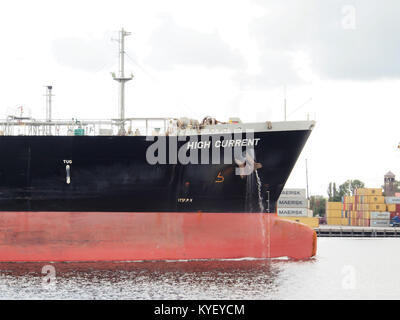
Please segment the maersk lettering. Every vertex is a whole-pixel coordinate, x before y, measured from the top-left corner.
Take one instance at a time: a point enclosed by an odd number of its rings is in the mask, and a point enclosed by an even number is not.
[[[279,200],[279,204],[282,205],[302,205],[304,202],[300,200]]]

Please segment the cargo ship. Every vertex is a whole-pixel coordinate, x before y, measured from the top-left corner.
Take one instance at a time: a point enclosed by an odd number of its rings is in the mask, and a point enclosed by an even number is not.
[[[314,231],[303,225],[279,219],[276,215],[276,202],[314,126],[314,121],[298,121],[243,123],[237,118],[222,122],[208,116],[201,121],[183,118],[125,118],[125,83],[134,76],[126,77],[124,71],[124,39],[129,33],[122,29],[119,38],[120,49],[119,74],[112,77],[119,82],[119,118],[109,120],[56,120],[51,118],[52,86],[47,86],[46,120],[38,120],[22,115],[13,115],[0,122],[0,256],[0,261],[121,261],[183,259],[265,258],[285,256],[302,259],[315,255],[316,236]]]

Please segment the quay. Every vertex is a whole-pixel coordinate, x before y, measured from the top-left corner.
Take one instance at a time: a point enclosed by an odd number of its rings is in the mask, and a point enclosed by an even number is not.
[[[317,228],[313,228],[316,232],[318,237],[369,237],[373,238],[378,237],[384,238],[385,237],[400,237],[400,227],[368,227],[346,226],[322,225]]]

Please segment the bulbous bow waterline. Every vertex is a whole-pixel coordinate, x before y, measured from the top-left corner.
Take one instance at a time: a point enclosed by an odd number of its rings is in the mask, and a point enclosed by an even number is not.
[[[3,212],[0,216],[0,261],[117,261],[203,259],[271,258],[286,257],[297,259],[308,259],[316,254],[316,238],[315,231],[304,225],[281,219],[274,214],[260,213],[228,213],[136,212]]]

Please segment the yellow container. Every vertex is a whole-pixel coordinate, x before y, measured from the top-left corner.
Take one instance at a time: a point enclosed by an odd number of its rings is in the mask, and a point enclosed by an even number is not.
[[[342,225],[342,218],[336,217],[333,218],[331,217],[329,218],[327,218],[327,224],[330,225]]]
[[[343,210],[353,210],[354,207],[355,209],[355,204],[351,203],[343,203]]]
[[[296,222],[302,223],[312,228],[316,228],[319,227],[319,218],[315,217],[280,217],[280,218]]]
[[[349,219],[347,218],[342,218],[340,222],[340,225],[345,226],[347,226],[349,223]]]
[[[371,211],[375,211],[382,212],[387,211],[386,208],[386,204],[369,204],[369,210]]]
[[[355,192],[356,195],[368,195],[368,189],[366,188],[358,188],[360,189],[356,189]]]
[[[367,203],[372,204],[383,204],[385,203],[385,199],[384,196],[368,196],[367,199]]]
[[[369,209],[369,204],[359,203],[361,204],[356,204],[355,208],[357,212],[358,211],[368,211]]]
[[[368,196],[364,195],[362,195],[358,196],[358,198],[357,203],[359,204],[363,204],[368,202]]]
[[[369,189],[369,195],[382,196],[383,192],[382,194],[382,189],[380,188],[373,188]]]
[[[342,216],[342,211],[340,210],[327,210],[326,213],[326,217],[335,218],[341,218]]]
[[[342,208],[342,203],[340,202],[326,202],[326,210],[341,210]]]
[[[382,196],[382,189],[380,188],[358,188],[360,189],[356,189],[355,192],[356,195],[361,195]]]
[[[385,205],[387,206],[387,211],[392,212],[396,212],[396,204],[389,204]]]

